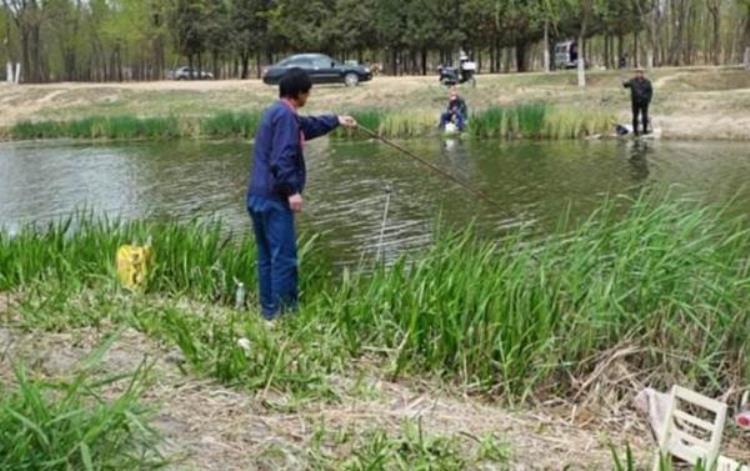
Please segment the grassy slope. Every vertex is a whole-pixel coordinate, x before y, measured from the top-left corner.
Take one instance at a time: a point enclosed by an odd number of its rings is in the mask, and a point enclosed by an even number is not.
[[[0,86],[0,103],[4,109],[0,119],[0,126],[7,126],[24,119],[66,120],[95,115],[184,116],[202,116],[223,111],[257,111],[275,98],[276,90],[257,81],[224,81],[220,82],[166,82],[119,84],[58,84],[16,87]],[[750,73],[736,69],[690,68],[657,69],[651,76],[656,90],[652,111],[657,126],[662,127],[666,136],[694,138],[747,138],[750,125]],[[482,108],[494,105],[514,105],[535,101],[582,107],[617,114],[621,120],[628,121],[628,92],[621,87],[621,81],[629,75],[623,71],[589,73],[589,87],[584,91],[577,89],[574,72],[480,76],[477,89],[461,88],[471,107]],[[446,93],[433,76],[425,77],[378,77],[372,82],[355,89],[348,89],[338,86],[317,86],[309,107],[309,112],[359,110],[365,108],[435,113],[445,105]]]

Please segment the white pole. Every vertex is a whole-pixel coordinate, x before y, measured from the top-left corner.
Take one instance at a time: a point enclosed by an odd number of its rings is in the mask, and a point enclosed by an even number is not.
[[[750,70],[750,46],[747,46],[745,50],[744,57],[744,66],[746,70]]]
[[[13,72],[13,65],[9,60],[6,64],[6,82],[11,83],[11,85],[14,81]]]
[[[21,73],[21,63],[16,63],[16,69],[14,82],[15,84],[19,84],[20,83]]]

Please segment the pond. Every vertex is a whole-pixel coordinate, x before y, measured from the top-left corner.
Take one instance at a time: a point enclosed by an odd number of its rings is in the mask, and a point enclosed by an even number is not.
[[[646,186],[675,186],[674,197],[688,193],[710,202],[730,201],[738,211],[750,210],[750,196],[744,185],[750,173],[750,156],[745,143],[656,141],[636,142],[628,140],[500,143],[495,141],[429,140],[400,141],[402,145],[490,196],[499,206],[486,203],[387,146],[376,142],[323,139],[311,142],[307,149],[309,175],[305,211],[298,219],[301,231],[321,233],[326,245],[339,263],[351,263],[380,249],[388,259],[430,243],[438,219],[456,228],[476,222],[482,232],[491,236],[524,225],[536,232],[550,231],[568,210],[572,217],[585,217],[609,195],[635,194]],[[0,143],[0,227],[12,232],[27,223],[50,221],[82,209],[124,218],[221,219],[234,231],[251,231],[244,202],[252,145],[237,141],[215,142],[178,141],[95,144],[67,141]],[[387,197],[391,199],[381,243],[381,233]]]

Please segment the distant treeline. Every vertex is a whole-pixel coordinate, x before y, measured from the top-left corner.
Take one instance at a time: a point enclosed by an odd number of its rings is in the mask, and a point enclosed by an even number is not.
[[[611,68],[638,65],[736,64],[742,61],[750,44],[750,0],[0,0],[0,62],[20,64],[22,82],[151,80],[165,78],[168,70],[182,64],[213,73],[216,78],[246,78],[261,75],[263,67],[292,52],[326,52],[341,60],[356,60],[373,64],[386,74],[430,74],[439,65],[454,62],[461,48],[477,62],[481,73],[539,70],[554,66],[555,43],[575,39],[588,65]],[[6,67],[1,67],[0,76],[6,77]]]

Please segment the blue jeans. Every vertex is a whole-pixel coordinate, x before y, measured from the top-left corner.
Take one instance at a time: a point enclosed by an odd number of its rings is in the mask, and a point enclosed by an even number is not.
[[[453,117],[455,117],[455,123],[458,129],[458,130],[462,131],[464,127],[464,117],[459,113],[444,112],[441,116],[440,127],[444,128],[447,123],[452,121]]]
[[[253,224],[258,251],[259,294],[262,314],[266,319],[273,319],[286,311],[296,309],[298,302],[298,266],[294,216],[290,208],[278,200],[251,195],[248,201],[248,208]]]

